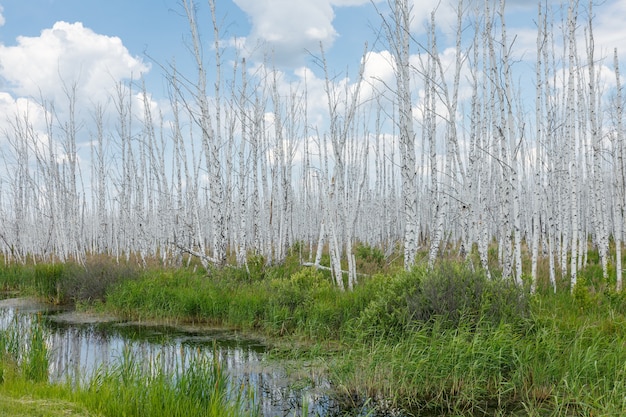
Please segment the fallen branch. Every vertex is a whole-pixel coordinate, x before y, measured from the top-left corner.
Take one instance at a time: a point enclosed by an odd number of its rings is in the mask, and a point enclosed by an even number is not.
[[[301,264],[302,266],[313,267],[317,269],[320,269],[329,271],[333,272],[331,268],[321,265],[310,262],[302,262]],[[357,273],[357,276],[367,277],[371,276],[369,274]],[[342,274],[348,274],[349,272],[344,270],[340,270]]]

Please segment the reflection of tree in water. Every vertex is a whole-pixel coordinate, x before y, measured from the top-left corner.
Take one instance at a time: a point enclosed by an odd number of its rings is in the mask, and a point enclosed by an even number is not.
[[[80,324],[55,321],[54,316],[42,316],[47,333],[47,341],[49,352],[49,374],[51,381],[85,385],[99,371],[103,371],[130,359],[149,375],[155,375],[160,372],[171,375],[174,379],[202,357],[211,360],[215,357],[229,376],[233,389],[244,387],[252,392],[263,416],[294,415],[294,410],[302,410],[305,402],[311,415],[333,415],[333,405],[327,394],[330,385],[321,373],[310,367],[294,374],[287,372],[285,364],[263,359],[267,348],[257,341],[243,339],[234,332],[217,330],[204,332],[184,331],[173,327],[136,325],[125,323],[106,323]],[[11,308],[0,308],[0,327],[5,328],[15,322],[22,328],[27,328],[32,323],[34,316],[31,311],[24,311]]]

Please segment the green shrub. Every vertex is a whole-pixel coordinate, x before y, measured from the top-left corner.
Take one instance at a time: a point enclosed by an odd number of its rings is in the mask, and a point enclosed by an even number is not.
[[[311,303],[320,292],[324,292],[331,289],[331,284],[327,278],[318,270],[314,268],[304,268],[286,278],[276,278],[270,281],[270,286],[271,290],[274,295],[274,302],[279,305],[287,307],[292,311],[303,305]]]
[[[261,254],[249,254],[247,258],[247,266],[249,273],[249,278],[252,280],[261,280],[265,278],[265,268],[266,264],[265,259]]]
[[[530,310],[529,299],[523,289],[516,287],[512,281],[498,280],[490,280],[480,271],[475,272],[462,265],[444,263],[431,270],[422,267],[390,277],[382,276],[375,278],[368,284],[376,295],[362,312],[356,323],[357,334],[368,336],[399,337],[406,331],[434,320],[439,320],[449,328],[459,327],[460,324],[474,326],[481,322],[486,322],[496,325],[502,322],[516,323],[520,320],[528,317]]]
[[[381,271],[385,266],[385,256],[383,252],[380,248],[371,246],[366,244],[356,244],[354,251],[357,264],[357,269],[365,273],[369,273],[373,271]]]
[[[452,326],[457,326],[461,324],[461,320],[471,320],[475,322],[486,321],[496,325],[502,322],[514,322],[522,318],[528,317],[530,309],[528,297],[524,289],[516,286],[512,280],[494,279],[490,281],[482,271],[472,271],[467,266],[460,264],[443,263],[431,271],[421,282],[421,288],[409,297],[409,313],[412,320],[420,322],[429,321],[436,317],[443,317]]]
[[[380,336],[384,337],[391,336],[399,337],[406,328],[410,318],[408,301],[420,288],[425,272],[424,268],[415,268],[410,272],[404,272],[393,276],[381,275],[373,277],[364,285],[373,296],[356,320],[355,325],[356,335],[365,337]]]

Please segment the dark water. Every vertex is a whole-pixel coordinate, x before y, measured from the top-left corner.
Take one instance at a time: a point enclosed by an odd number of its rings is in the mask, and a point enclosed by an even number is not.
[[[5,329],[14,322],[26,327],[38,314],[46,332],[46,340],[50,353],[49,373],[51,381],[71,381],[79,384],[85,382],[98,369],[121,361],[123,355],[130,353],[136,361],[149,370],[158,367],[167,372],[174,372],[188,366],[193,357],[200,354],[210,357],[217,357],[234,384],[246,386],[255,392],[255,397],[263,416],[290,416],[301,415],[303,400],[308,404],[309,415],[329,416],[346,415],[332,400],[330,394],[331,386],[318,369],[300,365],[293,368],[284,363],[267,359],[267,348],[260,341],[251,339],[233,331],[187,327],[183,328],[161,325],[150,325],[122,322],[112,320],[104,322],[65,311],[56,311],[49,306],[28,300],[9,299],[0,301],[0,328]]]

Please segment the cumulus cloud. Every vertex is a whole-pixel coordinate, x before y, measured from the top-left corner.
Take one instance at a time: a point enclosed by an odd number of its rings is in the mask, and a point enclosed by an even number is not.
[[[248,15],[252,25],[251,33],[246,38],[246,46],[249,51],[256,50],[265,53],[269,52],[274,60],[280,64],[296,64],[300,62],[307,50],[318,52],[320,42],[327,48],[331,47],[338,35],[337,31],[332,23],[335,16],[333,7],[357,6],[370,3],[370,0],[234,0],[235,4]]]
[[[364,83],[362,87],[361,95],[362,100],[369,100],[377,95],[386,93],[388,89],[395,87],[395,60],[389,51],[385,50],[378,52],[368,52],[364,58],[365,62],[363,77]]]
[[[86,143],[93,128],[91,112],[96,105],[104,105],[111,112],[115,111],[115,106],[106,104],[116,96],[115,89],[122,88],[126,95],[130,94],[125,85],[120,87],[119,83],[149,71],[150,67],[139,58],[132,56],[119,38],[98,34],[79,23],[56,22],[51,28],[43,30],[37,37],[18,36],[14,45],[0,45],[0,116],[0,147],[6,145],[5,139],[14,131],[14,123],[20,121],[31,126],[36,138],[46,138],[46,115],[61,126],[67,119],[69,110],[68,101],[68,92],[73,91],[79,132],[76,140],[80,143]],[[135,112],[142,112],[143,99],[135,96],[133,106]],[[152,108],[155,104],[153,99],[146,100]],[[86,152],[87,148],[79,148],[79,152]],[[54,111],[54,117],[50,117],[49,111]],[[42,108],[42,101],[46,102],[46,106]],[[137,116],[141,120],[142,114]],[[57,153],[62,156],[63,151]]]
[[[119,38],[98,34],[78,23],[56,22],[52,28],[43,30],[38,37],[18,37],[14,46],[0,45],[0,75],[8,84],[12,93],[18,96],[42,96],[48,100],[58,101],[65,98],[64,86],[76,86],[79,95],[89,98],[92,102],[105,100],[112,85],[119,80],[148,71],[150,67],[137,58],[132,56]]]

